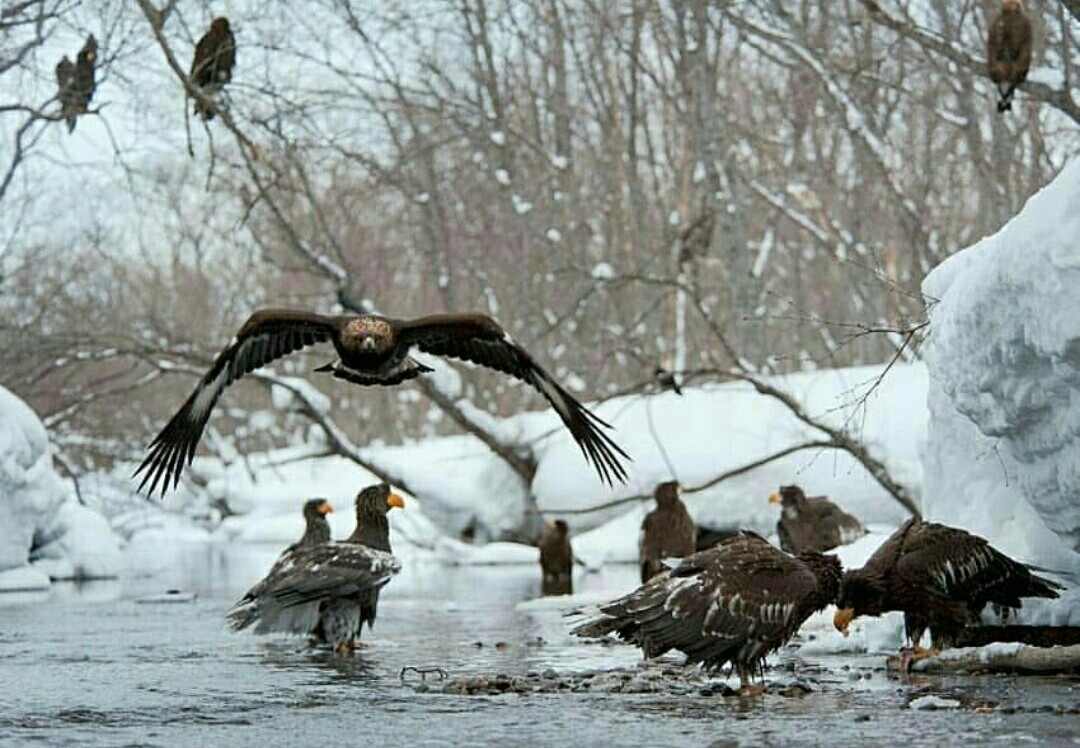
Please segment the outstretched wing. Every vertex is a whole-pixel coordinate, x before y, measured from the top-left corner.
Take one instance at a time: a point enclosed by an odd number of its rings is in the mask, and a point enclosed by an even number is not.
[[[616,480],[625,483],[627,476],[620,459],[630,458],[601,428],[611,429],[609,425],[587,409],[564,389],[518,344],[490,317],[477,314],[461,315],[434,315],[410,321],[395,321],[398,341],[404,345],[415,346],[425,353],[460,359],[505,373],[529,384],[541,393],[558,414],[602,479],[610,485]]]
[[[246,374],[288,354],[317,343],[331,340],[337,328],[337,319],[302,311],[274,309],[256,311],[241,328],[234,342],[220,354],[188,399],[150,444],[148,454],[134,474],[144,473],[138,490],[149,485],[149,493],[154,494],[160,482],[161,495],[178,484],[183,469],[190,463],[214,405],[225,388]]]

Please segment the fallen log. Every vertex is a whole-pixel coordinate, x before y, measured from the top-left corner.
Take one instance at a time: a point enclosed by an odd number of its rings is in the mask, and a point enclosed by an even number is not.
[[[1017,643],[996,643],[981,647],[969,647],[946,650],[937,655],[914,662],[911,666],[911,672],[933,674],[946,674],[959,672],[1049,674],[1080,672],[1080,645],[1044,647],[1033,646]],[[887,668],[899,669],[899,657],[894,656],[887,659]]]

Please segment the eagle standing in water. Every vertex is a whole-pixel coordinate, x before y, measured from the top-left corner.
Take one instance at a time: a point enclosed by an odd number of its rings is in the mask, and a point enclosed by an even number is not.
[[[392,555],[387,514],[391,508],[404,507],[404,500],[385,484],[378,484],[361,490],[355,501],[357,526],[346,541],[321,543],[293,550],[285,564],[278,565],[239,601],[227,615],[233,630],[242,630],[257,621],[256,633],[279,632],[312,635],[316,641],[329,643],[340,655],[355,649],[364,622],[373,627],[380,591],[401,568],[400,562]]]
[[[988,38],[988,60],[989,76],[996,86],[999,94],[998,112],[1011,111],[1015,88],[1026,80],[1032,57],[1032,25],[1020,0],[1002,0],[1001,10],[991,23]]]
[[[642,583],[646,582],[665,568],[662,562],[664,558],[684,558],[694,553],[697,528],[680,498],[681,486],[676,480],[659,483],[654,492],[657,508],[648,513],[643,521],[639,543],[639,560]]]
[[[903,611],[907,637],[916,648],[913,653],[906,650],[903,667],[952,645],[959,632],[971,622],[975,622],[987,603],[1008,608],[1020,608],[1024,597],[1057,598],[1061,586],[1034,574],[1025,566],[994,549],[986,540],[962,530],[913,518],[883,543],[862,568],[845,572],[834,618],[835,627],[846,635],[850,621],[859,616],[877,616],[889,611]],[[923,651],[916,647],[927,627],[931,630],[934,649]]]
[[[230,82],[236,58],[236,44],[228,19],[222,16],[214,18],[208,31],[197,43],[189,76],[193,84],[202,90],[205,95],[212,98]],[[215,117],[215,107],[206,107],[196,98],[194,106],[194,112],[208,122]]]
[[[714,547],[685,558],[674,568],[656,575],[637,590],[600,608],[600,615],[575,627],[570,633],[585,637],[601,637],[612,633],[642,648],[645,658],[653,658],[673,649],[686,653],[688,663],[701,663],[710,670],[732,663],[745,689],[767,655],[789,641],[807,617],[834,602],[839,591],[842,569],[838,558],[817,553],[787,555],[753,532],[744,531]]]
[[[408,353],[414,347],[428,354],[460,359],[503,372],[533,386],[548,400],[604,482],[626,481],[626,472],[619,459],[629,457],[601,428],[611,428],[563,389],[543,368],[492,319],[480,314],[436,315],[410,320],[398,320],[372,315],[330,317],[304,311],[266,309],[255,312],[238,331],[235,341],[220,354],[185,403],[150,444],[149,453],[134,474],[144,473],[139,490],[149,485],[151,495],[160,486],[162,494],[178,484],[184,467],[190,463],[213,408],[223,390],[242,376],[291,353],[320,342],[332,343],[340,359],[317,369],[354,384],[393,386],[434,370],[414,360]]]
[[[542,595],[567,595],[573,593],[572,577],[573,553],[569,537],[568,523],[564,520],[561,519],[549,522],[539,543],[540,563],[542,570]]]
[[[824,497],[807,498],[799,485],[781,486],[779,491],[769,496],[769,504],[782,503],[781,517],[777,524],[777,530],[782,550],[790,553],[798,553],[806,551],[824,552],[853,541],[867,533],[860,521]]]

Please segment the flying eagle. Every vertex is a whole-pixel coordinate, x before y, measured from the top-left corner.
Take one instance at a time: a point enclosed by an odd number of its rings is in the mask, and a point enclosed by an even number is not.
[[[236,58],[236,49],[235,40],[227,18],[220,16],[213,19],[208,31],[197,43],[189,78],[207,97],[212,97],[222,90],[225,84],[230,82]],[[212,120],[215,115],[214,107],[205,107],[197,98],[194,105],[194,112],[205,120]]]
[[[542,570],[542,595],[567,595],[573,592],[572,577],[573,555],[567,522],[559,519],[549,523],[539,543],[540,563]]]
[[[283,551],[271,569],[263,579],[246,594],[242,602],[255,600],[264,589],[270,584],[270,580],[279,578],[287,568],[291,568],[295,564],[294,555],[300,549],[331,542],[331,531],[326,515],[333,511],[333,507],[326,499],[316,498],[305,502],[302,512],[305,523],[305,530],[301,538]],[[259,620],[258,609],[255,605],[246,605],[242,608],[239,602],[228,615],[235,631],[245,628]],[[257,632],[265,633],[271,629],[261,625]]]
[[[665,568],[662,562],[664,558],[684,558],[694,553],[697,528],[680,498],[681,486],[676,480],[659,483],[654,492],[657,508],[648,513],[643,520],[639,542],[639,558],[641,577],[643,583]]]
[[[853,541],[866,534],[866,530],[859,520],[841,509],[825,497],[807,498],[799,485],[781,486],[779,491],[769,496],[769,503],[782,503],[781,517],[776,526],[782,549],[790,553],[809,551],[824,552]]]
[[[1011,111],[1013,97],[1016,87],[1026,79],[1032,60],[1032,27],[1021,0],[1002,0],[1001,10],[991,23],[988,38],[988,58],[989,76],[996,86],[999,94],[998,112]]]
[[[410,320],[396,320],[373,315],[331,317],[297,310],[266,309],[255,312],[238,331],[235,341],[220,354],[188,399],[150,444],[149,453],[134,474],[144,473],[139,490],[149,485],[151,495],[160,484],[162,494],[178,484],[183,469],[190,463],[212,410],[222,392],[240,377],[288,354],[323,341],[332,343],[340,359],[315,370],[360,385],[396,385],[433,370],[408,356],[413,346],[428,354],[460,359],[506,373],[533,386],[547,399],[605,482],[626,481],[626,472],[619,458],[628,456],[600,427],[611,428],[563,389],[544,369],[491,318],[479,314],[436,315]]]
[[[400,562],[392,555],[387,514],[390,509],[404,506],[404,501],[385,484],[378,484],[361,490],[355,501],[357,524],[351,536],[343,542],[326,542],[295,549],[275,565],[274,569],[239,601],[227,615],[233,630],[241,630],[257,622],[255,633],[281,632],[313,636],[316,641],[330,643],[339,655],[354,649],[364,623],[371,627],[376,617],[379,592],[401,568]]]
[[[755,533],[744,531],[712,548],[686,557],[675,568],[655,576],[637,590],[600,608],[600,615],[575,627],[570,633],[585,637],[601,637],[612,633],[642,648],[647,659],[674,649],[686,654],[688,663],[702,663],[708,669],[718,669],[731,662],[745,688],[767,655],[787,642],[810,615],[834,602],[839,591],[842,569],[838,559],[813,552],[792,556],[779,550]]]
[[[952,647],[955,639],[968,623],[976,620],[987,603],[1010,608],[1020,608],[1024,597],[1057,598],[1060,585],[1031,573],[1028,568],[997,551],[984,539],[962,530],[913,518],[883,543],[862,568],[845,573],[834,619],[835,627],[845,634],[851,621],[858,616],[876,616],[889,611],[904,611],[906,635],[916,647],[927,627],[931,630],[934,648]],[[914,659],[921,659],[928,652],[916,650]]]

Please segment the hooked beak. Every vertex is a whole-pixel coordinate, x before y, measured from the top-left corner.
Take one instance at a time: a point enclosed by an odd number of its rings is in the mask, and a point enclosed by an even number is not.
[[[768,503],[773,504],[781,503],[782,499],[779,492],[775,492],[768,497]]]
[[[391,508],[397,507],[403,509],[405,506],[405,502],[403,498],[399,495],[395,493],[391,493],[387,499],[387,506]]]
[[[328,502],[323,502],[318,508],[318,513],[324,516],[334,511],[332,505]]]
[[[374,338],[370,336],[365,336],[362,341],[362,347],[364,351],[375,351],[376,345]]]
[[[852,608],[845,608],[837,610],[834,616],[834,625],[836,629],[842,633],[845,637],[849,635],[848,627],[855,616]]]

